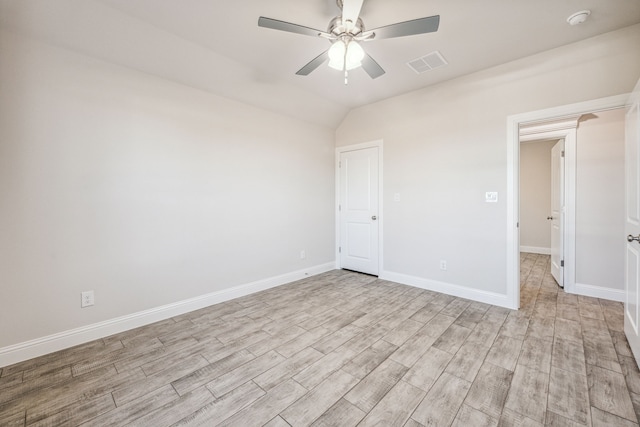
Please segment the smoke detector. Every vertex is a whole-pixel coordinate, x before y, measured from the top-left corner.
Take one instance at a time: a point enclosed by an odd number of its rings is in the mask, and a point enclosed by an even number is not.
[[[586,20],[591,13],[591,11],[589,10],[583,10],[573,14],[567,18],[567,23],[573,26],[580,24],[586,21]]]

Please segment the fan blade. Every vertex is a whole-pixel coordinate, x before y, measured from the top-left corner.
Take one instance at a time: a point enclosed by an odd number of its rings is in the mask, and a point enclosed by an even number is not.
[[[316,69],[325,62],[328,58],[328,49],[315,58],[295,73],[298,75],[306,76]]]
[[[417,19],[389,25],[368,31],[365,34],[375,33],[374,40],[408,36],[433,32],[437,31],[439,26],[440,16],[436,15],[434,16]]]
[[[364,0],[343,0],[342,15],[342,19],[343,23],[347,21],[350,21],[355,24],[359,16]]]
[[[329,34],[323,31],[283,21],[265,17],[259,17],[258,26],[272,29],[294,33],[316,37],[319,36],[329,36]]]
[[[370,55],[366,54],[362,62],[362,67],[371,78],[374,79],[381,76],[386,73],[384,70]]]

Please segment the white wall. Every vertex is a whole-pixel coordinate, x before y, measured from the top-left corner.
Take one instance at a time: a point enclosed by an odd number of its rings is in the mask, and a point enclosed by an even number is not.
[[[383,276],[398,278],[398,272],[409,282],[445,289],[448,283],[467,290],[471,298],[487,293],[506,295],[507,279],[506,275],[507,243],[505,191],[507,183],[507,155],[506,118],[511,115],[630,92],[640,75],[640,56],[636,53],[640,42],[640,24],[434,86],[352,110],[337,130],[337,146],[379,139],[384,139],[384,255]],[[484,203],[486,191],[498,191],[499,203]],[[439,270],[439,260],[447,260],[448,271]],[[390,195],[401,192],[401,202],[394,202]]]
[[[29,41],[4,31],[0,35],[0,320],[0,348],[259,280],[325,265],[334,261],[334,136],[332,130],[249,106],[60,49]],[[96,306],[80,310],[80,291],[95,290]],[[300,260],[301,249],[306,249],[306,260]]]
[[[589,114],[580,121],[577,133],[576,206],[576,283],[578,288],[585,285],[624,291],[624,271],[625,237],[624,214],[625,199],[624,188],[624,109]]]
[[[522,251],[537,253],[549,254],[551,246],[551,222],[546,219],[551,213],[551,149],[558,141],[535,141],[520,144],[520,246]]]

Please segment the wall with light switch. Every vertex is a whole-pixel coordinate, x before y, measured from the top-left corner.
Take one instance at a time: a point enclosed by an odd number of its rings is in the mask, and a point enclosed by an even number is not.
[[[337,145],[342,146],[380,139],[384,140],[384,246],[382,276],[437,289],[465,289],[467,297],[477,299],[489,295],[497,299],[507,293],[507,206],[505,202],[508,182],[507,141],[507,116],[631,92],[640,75],[640,56],[636,53],[640,42],[640,25],[635,25],[406,94],[352,110],[337,130]],[[498,203],[485,203],[486,191],[498,191]],[[439,269],[439,260],[447,260],[447,271]],[[402,193],[401,202],[394,202],[391,195]]]
[[[0,320],[0,367],[4,348],[44,344],[53,333],[62,344],[74,344],[75,332],[85,338],[98,326],[126,325],[157,319],[157,313],[174,314],[177,307],[190,308],[240,294],[224,292],[245,285],[252,291],[334,267],[334,135],[332,130],[216,96],[175,83],[3,32],[0,38]],[[81,291],[95,291],[95,305],[81,310]]]

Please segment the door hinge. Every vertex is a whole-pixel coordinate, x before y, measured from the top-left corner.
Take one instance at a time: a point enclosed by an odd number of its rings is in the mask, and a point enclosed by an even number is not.
[[[341,161],[339,161],[339,168],[341,168]]]
[[[560,262],[560,266],[563,267],[564,267],[564,260],[561,260]]]
[[[563,151],[565,150],[561,151],[561,157],[563,157],[564,159],[565,155],[565,151]]]
[[[517,222],[516,227],[519,228],[519,222]]]
[[[341,211],[341,206],[339,203],[339,211]]]
[[[339,253],[341,253],[341,247],[337,248],[339,249]]]

